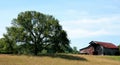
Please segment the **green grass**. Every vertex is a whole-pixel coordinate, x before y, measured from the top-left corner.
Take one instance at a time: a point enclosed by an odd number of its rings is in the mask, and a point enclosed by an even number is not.
[[[106,58],[113,60],[115,60],[120,61],[120,56],[106,56]]]
[[[120,65],[120,61],[118,60],[120,60],[120,56],[98,56],[88,55],[84,55],[68,54],[42,54],[38,56],[32,56],[18,55],[14,55],[0,54],[0,65]]]

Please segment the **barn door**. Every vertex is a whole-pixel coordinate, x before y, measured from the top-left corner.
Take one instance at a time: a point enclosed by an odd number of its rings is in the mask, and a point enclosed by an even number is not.
[[[103,47],[99,45],[96,45],[94,53],[94,55],[103,55]]]

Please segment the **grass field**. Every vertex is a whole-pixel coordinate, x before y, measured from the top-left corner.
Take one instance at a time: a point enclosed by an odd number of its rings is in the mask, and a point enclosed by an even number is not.
[[[0,65],[120,65],[120,56],[99,56],[85,55],[67,55],[63,54],[49,55],[32,56],[17,55],[9,55],[1,54],[0,57]]]

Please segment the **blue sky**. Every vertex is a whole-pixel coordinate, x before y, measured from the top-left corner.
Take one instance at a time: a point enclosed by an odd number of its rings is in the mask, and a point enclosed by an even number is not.
[[[93,40],[94,41],[112,42],[113,43],[116,45],[119,45],[120,43],[120,4],[120,0],[10,0],[12,1],[6,0],[1,0],[0,3],[0,22],[1,20],[0,29],[0,37],[2,37],[2,34],[6,32],[6,27],[11,25],[11,21],[12,19],[17,17],[18,13],[25,11],[32,10],[38,11],[39,12],[43,12],[41,13],[52,15],[59,20],[59,22],[62,26],[64,30],[68,33],[68,37],[71,41],[71,45],[72,47],[75,46],[79,49],[85,47],[89,45],[88,43]]]

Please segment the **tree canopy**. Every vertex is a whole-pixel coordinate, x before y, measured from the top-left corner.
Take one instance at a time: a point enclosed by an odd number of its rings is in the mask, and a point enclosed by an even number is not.
[[[33,11],[26,11],[24,12],[20,12],[22,13],[18,14],[17,18],[13,19],[12,21],[12,25],[11,27],[7,27],[7,33],[5,34],[4,35],[5,40],[8,45],[9,43],[9,51],[11,51],[11,52],[15,49],[19,49],[18,52],[22,53],[26,52],[27,53],[32,53],[36,55],[39,53],[40,53],[44,50],[45,50],[49,53],[58,53],[56,52],[60,53],[69,52],[71,49],[70,44],[69,46],[70,42],[68,38],[67,39],[67,35],[66,31],[63,30],[61,25],[60,25],[58,20],[53,17],[54,16],[44,14],[39,12]]]

